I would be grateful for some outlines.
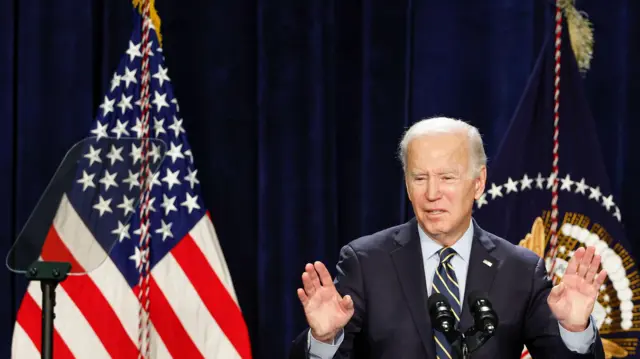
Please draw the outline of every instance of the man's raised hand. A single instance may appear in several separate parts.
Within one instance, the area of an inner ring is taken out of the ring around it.
[[[298,296],[303,306],[307,321],[311,329],[311,333],[317,340],[329,343],[333,341],[338,332],[346,325],[354,313],[354,303],[349,295],[342,297],[335,287],[330,274],[323,263],[316,261],[313,265],[309,263],[305,266],[305,271],[302,275],[303,288],[298,288],[297,291]]]
[[[577,332],[586,329],[597,298],[600,287],[603,283],[607,276],[606,269],[598,272],[601,260],[600,255],[595,254],[595,247],[589,245],[586,249],[582,247],[578,248],[571,259],[565,272],[562,280],[559,284],[554,286],[549,295],[547,300],[551,310],[562,326],[567,330]]]

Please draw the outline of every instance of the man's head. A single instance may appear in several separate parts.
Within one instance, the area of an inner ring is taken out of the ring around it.
[[[480,197],[484,191],[486,179],[486,157],[481,137],[476,128],[462,121],[443,117],[437,117],[417,122],[406,131],[399,147],[399,155],[403,166],[408,194],[418,221],[422,228],[430,237],[444,245],[451,245],[460,238],[470,223],[474,201]]]

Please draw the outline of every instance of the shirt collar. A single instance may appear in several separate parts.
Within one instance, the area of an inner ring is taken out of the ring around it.
[[[471,249],[474,230],[472,222],[470,222],[467,229],[459,240],[451,246],[461,258],[466,262],[469,260]],[[430,238],[423,230],[421,226],[417,223],[421,244],[427,256],[430,257],[437,254],[436,252],[443,248],[441,244]]]

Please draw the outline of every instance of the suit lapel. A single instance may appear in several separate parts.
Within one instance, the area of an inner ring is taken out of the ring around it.
[[[495,246],[484,230],[479,227],[473,220],[474,229],[474,233],[467,275],[465,292],[460,328],[466,331],[473,323],[468,301],[467,299],[470,293],[477,290],[489,293],[500,261],[494,257],[491,253]]]
[[[390,252],[406,302],[408,303],[413,320],[423,344],[428,358],[435,358],[435,345],[432,338],[433,334],[427,307],[427,295],[422,254],[416,220],[412,219],[397,235],[396,240],[398,247]]]

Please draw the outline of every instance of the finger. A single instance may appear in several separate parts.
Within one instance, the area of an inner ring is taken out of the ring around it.
[[[307,264],[306,268],[305,266],[306,272],[309,276],[312,284],[315,289],[320,288],[321,286],[319,278],[315,268],[312,264]]]
[[[313,264],[315,264],[315,269],[319,275],[319,278],[323,286],[331,287],[333,286],[333,282],[330,274],[328,270],[324,264],[321,262],[317,261]]]
[[[564,291],[564,283],[561,282],[561,283],[553,287],[548,297],[548,302],[550,303],[554,303],[560,300],[561,296]]]
[[[596,254],[590,264],[585,278],[586,282],[590,284],[594,282],[596,274],[600,266],[601,259],[600,255]]]
[[[302,277],[303,286],[306,293],[309,297],[315,293],[315,287],[313,286],[312,281],[308,272],[303,272]]]
[[[578,269],[578,274],[579,276],[584,278],[586,275],[589,268],[594,255],[595,249],[593,246],[588,246],[583,256],[580,261]],[[588,280],[589,284],[592,281]]]
[[[342,308],[346,310],[350,310],[353,309],[354,305],[352,298],[351,299],[350,295],[345,295],[342,299],[340,305],[341,303]]]
[[[306,291],[301,288],[298,288],[297,290],[297,294],[299,299],[303,306],[307,303],[309,298],[308,297],[305,292]]]
[[[574,254],[570,260],[566,272],[565,270],[565,275],[569,275],[577,273],[578,265],[583,256],[585,251],[583,247],[579,247],[574,253]]]
[[[595,277],[594,284],[595,285],[597,289],[598,288],[603,284],[607,276],[607,271],[605,270],[603,270]]]

